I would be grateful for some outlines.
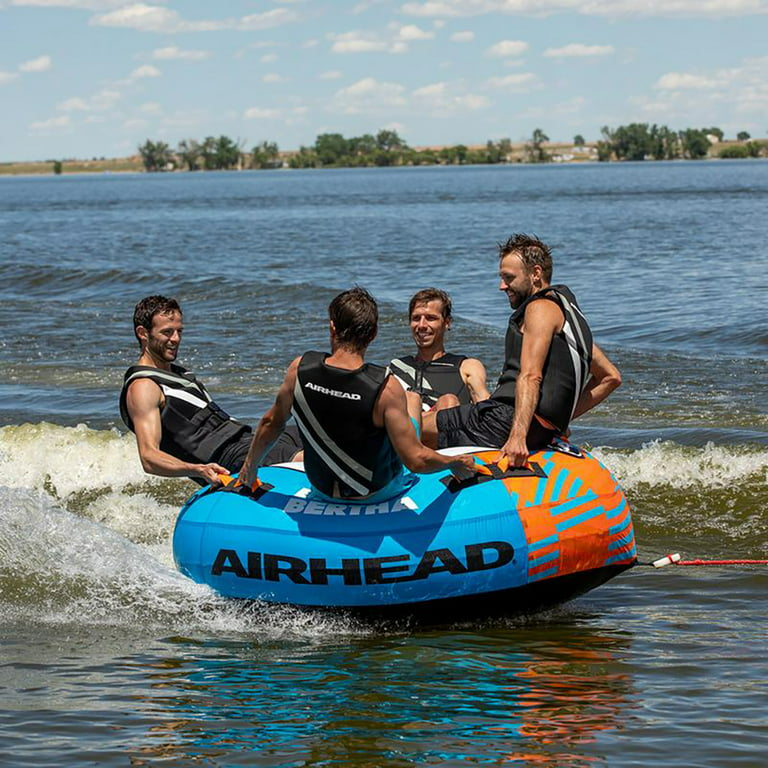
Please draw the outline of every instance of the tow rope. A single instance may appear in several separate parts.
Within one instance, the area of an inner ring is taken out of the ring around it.
[[[706,560],[702,559],[682,560],[680,553],[672,553],[649,563],[639,563],[639,565],[648,566],[659,568],[670,565],[687,566],[710,566],[733,565],[768,565],[768,559],[736,559]]]

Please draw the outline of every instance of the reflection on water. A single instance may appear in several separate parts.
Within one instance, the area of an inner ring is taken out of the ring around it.
[[[368,639],[346,644],[266,647],[256,644],[207,644],[179,638],[169,640],[168,656],[147,666],[136,661],[148,679],[134,705],[152,723],[133,755],[133,764],[162,759],[225,760],[226,764],[250,762],[257,747],[259,765],[324,765],[340,762],[351,765],[449,765],[463,761],[494,764],[513,761],[550,766],[603,765],[604,757],[589,753],[598,733],[620,729],[634,697],[632,680],[619,660],[628,651],[629,637],[597,634],[582,626],[545,623],[541,627]]]

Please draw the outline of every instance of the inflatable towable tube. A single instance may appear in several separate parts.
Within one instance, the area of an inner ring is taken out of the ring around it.
[[[636,563],[636,547],[628,502],[614,477],[596,458],[565,442],[531,455],[528,467],[501,471],[495,462],[499,452],[485,449],[449,449],[446,453],[472,452],[487,472],[459,479],[447,471],[419,477],[404,495],[374,504],[329,503],[315,496],[300,463],[260,468],[259,475],[264,485],[251,496],[224,490],[200,489],[181,509],[174,532],[173,551],[178,569],[197,582],[207,584],[222,595],[285,604],[343,609],[384,618],[406,615],[420,620],[444,622],[529,612],[560,603],[597,586]]]

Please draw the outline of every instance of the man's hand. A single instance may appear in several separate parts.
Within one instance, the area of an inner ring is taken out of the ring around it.
[[[474,456],[470,454],[462,454],[453,457],[449,466],[453,469],[454,468],[459,469],[463,468],[474,474],[478,471],[478,465],[475,461]]]
[[[207,481],[210,485],[215,486],[221,485],[222,481],[220,475],[228,476],[230,471],[214,462],[205,464],[195,465],[195,474]]]
[[[524,466],[527,462],[529,455],[529,451],[525,439],[512,434],[500,450],[499,459],[499,463],[506,457],[510,465],[518,467]]]

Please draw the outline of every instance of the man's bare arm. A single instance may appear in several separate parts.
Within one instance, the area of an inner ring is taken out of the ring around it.
[[[293,395],[300,358],[299,356],[291,364],[278,391],[275,402],[267,411],[261,419],[255,431],[247,456],[238,476],[239,481],[244,485],[253,486],[257,479],[258,465],[284,429],[291,412],[294,395]]]
[[[218,475],[228,473],[225,468],[214,462],[197,464],[183,461],[160,449],[162,430],[161,414],[162,394],[159,385],[148,379],[138,379],[131,384],[127,392],[126,405],[133,424],[140,458],[144,471],[151,474],[167,477],[199,477],[213,484],[220,483]]]
[[[487,399],[491,396],[487,389],[486,376],[487,378],[486,370],[483,364],[477,359],[471,358],[467,358],[461,363],[460,370],[462,376],[470,392],[472,402],[476,403]]]
[[[535,301],[528,306],[526,313],[519,373],[516,384],[515,397],[515,413],[512,426],[508,440],[501,449],[502,457],[506,456],[513,466],[521,466],[525,464],[529,454],[526,438],[538,403],[545,361],[550,349],[554,335],[562,328],[564,318],[562,312],[556,304],[548,301]]]
[[[590,368],[591,378],[578,400],[574,413],[575,418],[590,410],[604,400],[616,389],[621,385],[622,379],[620,371],[608,358],[606,354],[594,343],[592,349],[592,362]]]
[[[379,416],[396,451],[403,464],[410,470],[417,473],[426,474],[445,469],[462,466],[470,470],[474,468],[474,461],[471,455],[465,454],[450,457],[440,454],[424,445],[419,439],[407,413],[405,393],[400,385],[390,376],[377,402],[375,417]]]

